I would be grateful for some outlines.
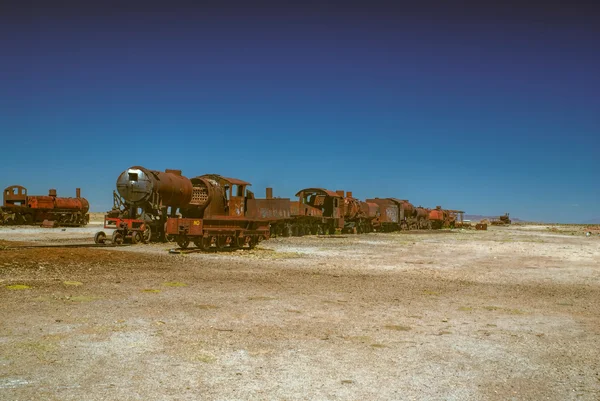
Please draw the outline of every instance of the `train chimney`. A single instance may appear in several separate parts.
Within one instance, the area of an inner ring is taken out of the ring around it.
[[[266,198],[268,199],[272,199],[273,197],[273,188],[269,187],[267,187],[266,190]]]
[[[81,196],[81,192],[80,188],[76,188],[76,198],[80,198]]]
[[[353,195],[351,191],[347,191],[346,193],[346,197],[350,198],[354,197],[351,195]]]
[[[165,173],[169,173],[172,174],[179,176],[183,175],[182,174],[182,170],[176,169],[165,169]]]
[[[56,189],[50,189],[49,192],[49,196],[54,197],[58,196],[57,195],[57,193]]]
[[[336,192],[339,196],[343,198],[344,196],[344,190],[336,190]]]

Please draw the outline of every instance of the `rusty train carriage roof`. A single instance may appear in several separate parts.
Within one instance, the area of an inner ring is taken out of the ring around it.
[[[204,178],[209,178],[219,182],[223,182],[228,183],[232,185],[242,185],[251,186],[252,184],[248,182],[239,179],[226,177],[218,175],[219,174],[206,174],[199,177]]]
[[[299,196],[301,193],[306,192],[314,192],[318,194],[324,194],[333,197],[342,198],[340,195],[333,191],[321,188],[307,188],[301,190],[297,192],[295,196]]]
[[[408,202],[408,200],[404,199],[393,198],[389,197],[391,198],[385,198],[391,200],[398,203]]]

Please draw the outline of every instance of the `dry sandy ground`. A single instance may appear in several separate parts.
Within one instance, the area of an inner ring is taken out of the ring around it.
[[[541,400],[599,400],[600,392],[600,236],[585,237],[577,227],[552,231],[545,227],[493,227],[487,232],[468,231],[382,234],[328,238],[307,237],[268,240],[256,251],[209,254],[172,255],[165,244],[110,248],[12,249],[16,241],[61,243],[89,241],[97,228],[40,230],[33,228],[0,228],[0,399],[13,400]]]

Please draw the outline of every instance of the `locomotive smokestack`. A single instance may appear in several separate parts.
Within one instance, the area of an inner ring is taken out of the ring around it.
[[[57,195],[57,193],[56,189],[50,189],[49,192],[49,196],[54,197],[58,196]]]
[[[266,198],[268,199],[272,199],[273,197],[273,188],[269,187],[267,187],[266,190]]]
[[[347,191],[346,193],[346,197],[350,198],[354,197],[351,195],[353,195],[351,191]]]
[[[81,192],[80,188],[76,188],[76,198],[80,198],[81,196]]]
[[[336,192],[340,197],[344,197],[344,190],[336,190]]]

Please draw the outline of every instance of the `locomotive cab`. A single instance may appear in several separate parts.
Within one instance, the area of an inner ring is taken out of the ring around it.
[[[3,201],[5,207],[10,206],[24,206],[27,201],[27,190],[25,187],[18,185],[15,185],[5,188],[4,193],[4,197]]]
[[[208,174],[190,179],[193,185],[192,194],[192,198],[189,205],[183,212],[184,217],[207,218],[218,216],[244,217],[247,210],[246,200],[254,197],[251,191],[245,189],[252,184],[241,180],[233,178],[224,177],[214,174]]]

